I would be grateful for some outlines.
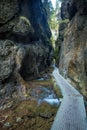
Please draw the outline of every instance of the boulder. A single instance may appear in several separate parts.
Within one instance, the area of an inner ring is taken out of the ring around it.
[[[26,17],[22,16],[21,15],[18,22],[13,28],[13,32],[16,34],[23,35],[21,36],[27,35],[31,32],[32,34],[34,31],[34,30],[30,22]]]
[[[39,77],[41,72],[45,72],[43,71],[45,70],[50,66],[52,59],[52,54],[53,56],[52,51],[52,49],[50,45],[48,49],[48,46],[41,45],[43,44],[41,42],[43,41],[38,41],[36,44],[28,45],[25,47],[26,53],[23,59],[21,66],[20,73],[22,77],[26,80],[33,79],[36,77]]]

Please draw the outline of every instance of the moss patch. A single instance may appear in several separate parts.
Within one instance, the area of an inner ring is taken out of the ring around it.
[[[37,103],[38,102],[31,100],[33,101],[23,101],[19,103],[18,104],[15,108],[16,109],[8,110],[3,111],[4,115],[2,116],[8,115],[6,120],[1,122],[0,123],[0,129],[3,130],[19,130],[19,129],[23,130],[27,129],[25,130],[50,130],[52,124],[57,110],[59,108],[51,106],[46,103],[42,103],[39,107]],[[2,113],[0,110],[0,114]]]
[[[51,82],[53,83],[53,89],[58,97],[59,98],[63,98],[61,91],[57,85],[54,79],[55,78],[51,78]]]

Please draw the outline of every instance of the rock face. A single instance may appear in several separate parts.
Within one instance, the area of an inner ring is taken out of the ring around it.
[[[65,29],[67,26],[69,22],[68,20],[63,20],[59,25],[59,29],[58,32],[59,30],[59,35],[55,43],[56,44],[55,53],[56,53],[55,57],[57,65],[59,65],[59,60],[61,52],[61,44],[64,40],[64,35]]]
[[[60,58],[58,62],[59,64],[59,68],[60,72],[66,79],[70,80],[73,85],[73,86],[77,87],[84,96],[87,96],[87,64],[87,32],[87,11],[86,9],[87,1],[77,1],[75,4],[74,1],[74,0],[71,2],[74,3],[74,5],[72,4],[70,3],[72,7],[71,8],[72,11],[75,11],[74,9],[74,6],[77,8],[77,10],[72,17],[69,12],[70,20],[71,19],[72,19],[69,23],[67,27],[65,28],[63,38],[63,42],[62,40],[61,45]]]
[[[61,16],[62,20],[69,18],[70,20],[74,17],[76,13],[80,11],[81,14],[81,12],[86,15],[87,13],[87,7],[86,9],[87,4],[87,0],[79,0],[81,1],[77,0],[78,1],[72,0],[65,0],[67,1],[63,1],[61,7]]]
[[[61,16],[62,20],[69,18],[69,14],[67,8],[68,1],[64,1],[63,3],[62,1],[61,8]]]
[[[5,40],[7,41],[2,42],[4,41],[0,41],[0,81],[7,79],[12,73],[14,66],[14,56],[13,58],[14,50],[14,43],[11,41],[9,41]]]
[[[25,47],[26,53],[23,59],[21,66],[20,73],[22,77],[26,80],[27,79],[33,79],[33,77],[38,77],[40,76],[40,72],[44,72],[44,70],[48,68],[50,65],[52,58],[52,52],[50,52],[51,47],[52,46],[49,46],[47,47],[42,44],[42,41],[37,41],[39,42],[34,42],[36,43],[29,46],[27,46]],[[50,56],[49,54],[50,53]]]
[[[21,0],[15,0],[11,1],[7,0],[5,1],[1,0],[0,3],[0,82],[1,86],[3,86],[2,83],[6,85],[6,83],[10,84],[11,83],[14,87],[14,82],[21,85],[21,81],[29,79],[33,79],[41,75],[39,74],[44,71],[50,66],[52,57],[52,48],[50,43],[50,39],[51,33],[48,25],[46,13],[43,7],[41,0],[36,0],[38,1],[32,0],[25,0],[27,1]]]
[[[10,1],[8,0],[5,1],[1,0],[0,3],[0,24],[4,24],[11,19],[17,14],[18,10],[18,5],[17,0]]]
[[[26,2],[23,0],[18,0],[8,1],[10,0],[5,1],[1,0],[0,3],[0,39],[4,39],[15,40],[17,42],[23,42],[28,43],[32,41],[41,39],[45,39],[45,40],[50,38],[51,34],[47,21],[47,18],[45,10],[41,1],[41,0],[36,1],[36,2],[33,0],[26,0]]]

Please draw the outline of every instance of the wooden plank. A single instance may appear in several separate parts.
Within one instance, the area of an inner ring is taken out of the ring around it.
[[[53,73],[53,75],[58,86],[58,88],[59,86],[63,95],[63,100],[59,109],[56,116],[53,124],[51,130],[87,130],[87,126],[86,113],[84,103],[83,96],[71,85],[58,73],[57,68],[56,68]]]

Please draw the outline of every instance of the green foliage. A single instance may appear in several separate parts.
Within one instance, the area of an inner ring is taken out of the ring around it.
[[[58,21],[57,20],[55,11],[52,4],[51,0],[44,0],[43,5],[47,13],[48,24],[49,24],[51,31],[56,33],[58,30]],[[51,42],[53,46],[55,45],[53,45],[55,41],[54,36],[51,37]]]
[[[49,25],[53,34],[54,32],[57,36],[58,28],[58,23],[57,19],[55,15],[55,13],[51,15],[51,18],[49,22]],[[55,49],[55,44],[54,46],[55,42],[55,37],[56,36],[52,35],[51,40],[53,46]]]
[[[52,14],[51,17],[51,21],[50,19],[49,24],[51,28],[51,29],[55,29],[56,30],[58,26],[58,22],[55,16],[55,14]]]
[[[60,20],[59,19],[58,24],[67,23],[69,22],[69,19],[64,19],[66,20]]]
[[[59,98],[63,98],[60,88],[58,87],[53,77],[51,80],[51,81],[53,84],[53,88],[56,94]]]

